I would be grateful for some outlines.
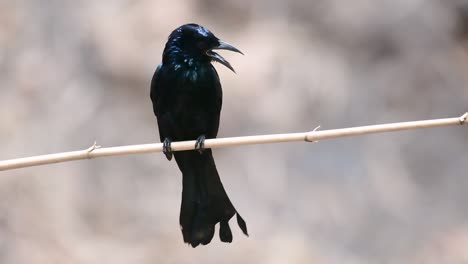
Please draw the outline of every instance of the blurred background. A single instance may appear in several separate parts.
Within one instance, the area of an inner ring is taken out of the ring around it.
[[[159,137],[149,95],[149,85],[169,33],[179,25],[194,21],[204,25],[218,36],[242,50],[246,56],[223,52],[238,74],[216,64],[225,91],[219,137],[308,131],[319,125],[324,129],[383,123],[459,116],[468,110],[468,1],[444,0],[310,0],[274,1],[257,0],[139,1],[0,0],[0,160],[88,148],[96,140],[102,147],[159,142]],[[214,150],[218,169],[231,200],[247,221],[250,237],[244,237],[233,220],[234,240],[232,244],[220,243],[217,233],[210,245],[193,249],[183,243],[178,221],[181,196],[181,177],[175,162],[168,162],[161,153],[96,159],[0,172],[0,263],[84,263],[348,263],[468,263],[468,129],[460,127],[448,127],[323,141],[315,144],[295,143],[224,148]]]

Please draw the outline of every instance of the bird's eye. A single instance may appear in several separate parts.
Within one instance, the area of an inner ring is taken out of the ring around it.
[[[204,50],[204,51],[209,49],[209,45],[208,42],[207,42],[204,40],[200,40],[197,42],[197,46],[200,50]]]

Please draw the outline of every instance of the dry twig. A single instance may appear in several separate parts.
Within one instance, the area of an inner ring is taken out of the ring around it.
[[[317,131],[320,126],[309,132],[284,134],[261,135],[255,136],[236,137],[212,139],[205,140],[205,148],[215,148],[253,144],[260,144],[275,143],[299,141],[314,142],[321,140],[335,138],[360,135],[415,129],[459,125],[467,124],[468,112],[460,117],[419,121],[405,122],[337,129]],[[102,148],[95,143],[90,148],[83,150],[22,158],[0,161],[0,171],[49,164],[69,161],[111,156],[149,153],[154,152],[162,152],[162,143]],[[190,141],[174,142],[171,144],[173,151],[193,150],[195,145],[195,140]]]

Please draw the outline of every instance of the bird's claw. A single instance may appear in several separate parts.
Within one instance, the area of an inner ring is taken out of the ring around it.
[[[206,136],[204,135],[202,135],[198,137],[195,144],[195,149],[198,150],[199,153],[202,154],[204,150],[204,142],[206,138]]]
[[[170,161],[172,159],[173,155],[171,145],[172,142],[171,139],[167,138],[165,138],[163,142],[163,152],[168,160]]]

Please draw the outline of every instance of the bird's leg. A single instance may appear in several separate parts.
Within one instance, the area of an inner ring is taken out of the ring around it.
[[[163,152],[168,160],[170,161],[172,159],[173,155],[171,147],[172,140],[171,139],[166,137],[163,142]]]
[[[206,136],[204,135],[202,135],[198,137],[195,144],[195,149],[198,150],[199,153],[202,154],[204,149],[204,142],[206,138]]]

